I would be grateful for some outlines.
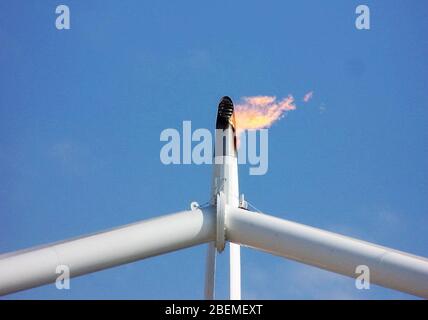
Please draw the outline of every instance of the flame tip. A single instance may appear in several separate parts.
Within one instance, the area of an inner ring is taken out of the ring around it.
[[[237,130],[243,131],[244,130],[254,130],[268,128],[275,122],[283,118],[288,111],[296,110],[296,107],[294,103],[295,100],[292,94],[288,94],[288,96],[278,101],[276,96],[263,95],[251,96],[245,96],[241,98],[241,102],[236,105],[235,113],[236,117]]]

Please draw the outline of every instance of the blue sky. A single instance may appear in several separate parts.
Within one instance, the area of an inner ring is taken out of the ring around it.
[[[181,128],[182,120],[191,120],[194,128],[214,128],[217,103],[222,95],[229,95],[237,102],[241,96],[294,94],[299,99],[311,89],[316,93],[307,105],[297,101],[298,108],[272,127],[269,133],[269,170],[265,176],[249,176],[247,166],[240,166],[240,188],[248,200],[264,212],[287,219],[356,237],[428,257],[428,164],[428,81],[427,1],[363,1],[371,8],[371,31],[358,31],[354,25],[356,7],[361,1],[245,1],[187,2],[147,1],[0,1],[0,252],[6,252],[88,233],[188,208],[191,201],[205,202],[208,198],[212,167],[208,165],[165,166],[160,161],[160,132],[166,128]],[[5,299],[128,298],[132,299],[181,298],[203,298],[205,245],[185,250],[73,279],[70,290],[59,290],[50,285],[11,295]],[[242,298],[303,299],[349,298],[354,299],[413,299],[408,295],[374,286],[368,291],[356,290],[352,279],[248,249],[242,249]],[[228,298],[228,252],[218,258],[217,298]],[[55,7],[66,3],[71,9],[71,30],[59,31],[55,28]]]

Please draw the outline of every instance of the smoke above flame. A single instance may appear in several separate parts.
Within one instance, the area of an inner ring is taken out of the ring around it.
[[[288,112],[296,109],[293,96],[289,95],[288,97],[279,100],[274,96],[260,96],[244,97],[235,107],[235,115],[236,129],[238,134],[244,130],[254,130],[268,128],[274,123],[279,120]]]

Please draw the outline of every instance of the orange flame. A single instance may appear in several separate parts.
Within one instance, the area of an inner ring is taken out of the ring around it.
[[[254,130],[268,128],[275,122],[283,117],[285,113],[296,109],[293,96],[289,95],[288,97],[278,101],[275,96],[264,96],[244,97],[242,102],[235,106],[235,114],[236,128],[238,136],[244,130]]]
[[[304,95],[303,100],[306,103],[310,101],[313,97],[314,92],[312,91],[310,91]]]

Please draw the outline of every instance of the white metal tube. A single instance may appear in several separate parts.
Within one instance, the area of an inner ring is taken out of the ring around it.
[[[369,267],[370,282],[425,298],[428,298],[428,259],[374,244],[330,232],[262,214],[235,208],[228,207],[226,211],[226,236],[227,240],[321,268],[355,278],[359,275],[356,271],[357,266],[364,265]]]
[[[0,295],[6,294],[54,282],[59,275],[55,273],[57,266],[64,265],[69,268],[71,277],[81,275],[154,256],[215,240],[215,213],[211,208],[185,211],[139,222],[99,233],[31,249],[0,255]]]
[[[240,245],[233,243],[229,243],[230,255],[230,300],[241,300],[241,274],[240,251]]]
[[[219,193],[223,191],[225,204],[235,207],[239,207],[239,190],[238,173],[237,144],[235,122],[233,111],[234,109],[232,100],[228,97],[223,97],[220,102],[217,115],[214,156],[214,165],[212,185],[211,203],[219,206],[215,202]],[[230,300],[241,300],[241,277],[240,254],[240,247],[236,244],[230,244],[229,260],[230,264],[229,273],[230,281]]]
[[[215,242],[210,242],[208,245],[207,251],[206,262],[205,284],[204,293],[204,298],[207,300],[213,300],[214,298],[215,279],[216,259],[216,251],[217,251],[216,247]]]

